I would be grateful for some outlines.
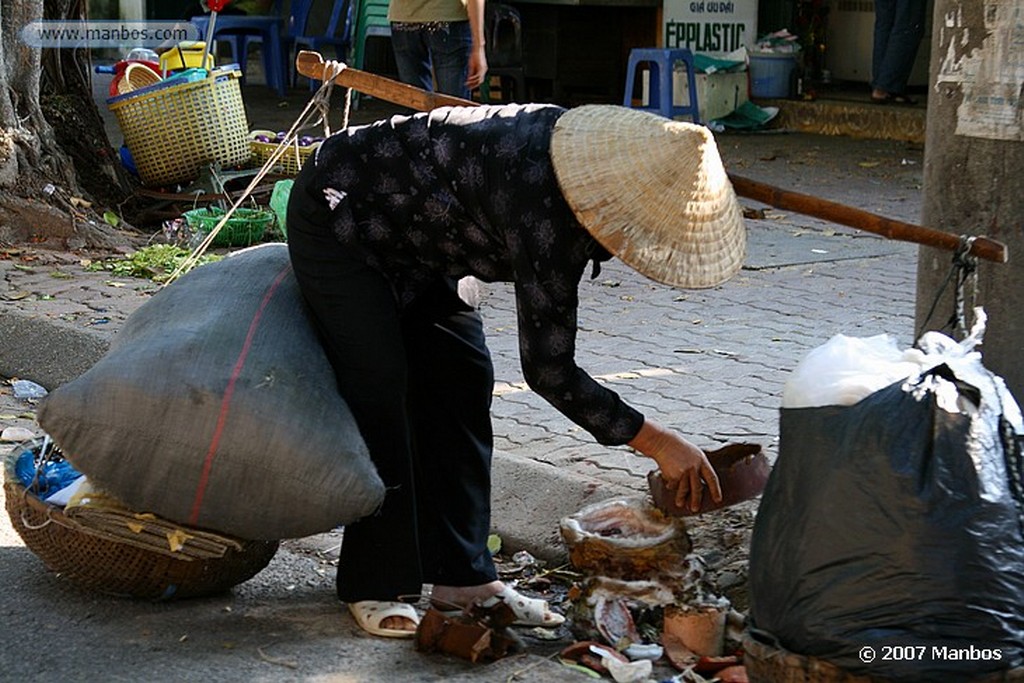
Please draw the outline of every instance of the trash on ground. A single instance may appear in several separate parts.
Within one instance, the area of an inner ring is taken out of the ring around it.
[[[691,552],[692,546],[682,517],[667,516],[645,497],[610,500],[594,504],[560,520],[560,533],[569,550],[570,563],[582,576],[569,591],[571,630],[580,643],[563,651],[563,659],[603,674],[606,670],[617,681],[648,680],[653,663],[664,658],[679,671],[693,671],[700,658],[725,656],[726,642],[736,639],[729,627],[733,612],[728,599],[715,595],[707,579],[703,560]],[[621,659],[630,661],[611,664],[580,645],[594,643],[613,648]]]
[[[416,632],[415,643],[417,650],[428,653],[438,652],[458,657],[475,663],[494,661],[523,650],[525,646],[510,628],[516,617],[511,607],[501,600],[489,607],[474,603],[462,611],[444,612],[432,607],[427,609]]]

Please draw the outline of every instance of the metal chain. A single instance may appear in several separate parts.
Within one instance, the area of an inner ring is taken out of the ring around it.
[[[960,333],[966,337],[967,331],[965,312],[965,289],[969,285],[969,297],[973,304],[977,289],[977,257],[969,253],[976,238],[973,236],[961,235],[959,245],[953,256],[950,270],[938,291],[916,336],[920,338],[926,329],[949,283],[955,280],[953,310],[947,321],[939,330],[948,330],[953,334]]]

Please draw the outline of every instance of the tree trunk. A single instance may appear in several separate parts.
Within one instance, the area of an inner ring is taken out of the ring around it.
[[[128,246],[131,242],[129,234],[109,228],[87,204],[98,201],[115,208],[130,192],[118,165],[113,164],[112,152],[92,97],[88,71],[88,56],[85,50],[32,48],[24,44],[19,34],[26,24],[43,19],[84,19],[84,0],[5,0],[0,6],[0,242],[9,244],[30,241],[59,248]]]
[[[27,23],[43,19],[43,0],[15,0],[0,5],[0,132],[0,188],[9,188],[21,183],[23,175],[41,172],[51,177],[64,175],[59,169],[69,169],[70,164],[57,147],[50,127],[42,113],[39,101],[41,69],[41,51],[27,46],[20,40],[19,31]],[[44,149],[50,159],[49,168],[44,167]],[[58,161],[55,168],[52,160]]]

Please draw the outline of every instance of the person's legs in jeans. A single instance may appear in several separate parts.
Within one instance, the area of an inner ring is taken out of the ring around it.
[[[875,0],[876,19],[873,48],[872,84],[873,90],[895,95],[904,95],[923,34],[926,16],[926,0]]]
[[[430,51],[438,92],[469,99],[471,93],[466,85],[472,41],[470,26],[468,21],[449,23],[446,28],[429,31],[426,38]]]
[[[448,22],[444,27],[425,26],[418,28],[392,29],[392,44],[401,81],[434,92],[434,80],[438,92],[469,99],[470,93],[465,83],[468,76],[469,60],[472,43],[469,21]]]
[[[876,84],[880,83],[880,76],[889,45],[895,12],[896,0],[875,0],[874,5],[875,15],[873,33],[872,71],[872,86],[878,88]]]
[[[394,27],[390,35],[400,81],[429,91],[433,91],[433,81],[431,69],[431,58],[426,37],[427,33],[425,29],[404,27],[400,29]]]

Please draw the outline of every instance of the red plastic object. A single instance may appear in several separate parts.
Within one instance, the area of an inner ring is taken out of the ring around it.
[[[211,11],[215,12],[219,12],[223,9],[230,4],[230,0],[207,0],[207,4]]]

